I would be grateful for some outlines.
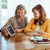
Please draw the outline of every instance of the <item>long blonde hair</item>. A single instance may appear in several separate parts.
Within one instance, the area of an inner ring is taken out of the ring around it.
[[[20,4],[20,5],[17,6],[15,12],[15,17],[17,13],[18,8],[19,9],[20,9],[24,11],[25,11],[24,13],[26,14],[26,11],[25,7],[24,6]]]

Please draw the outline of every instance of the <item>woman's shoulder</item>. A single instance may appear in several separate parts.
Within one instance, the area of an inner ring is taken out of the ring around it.
[[[49,22],[50,24],[50,18],[46,18],[45,22],[48,23]]]
[[[9,20],[14,20],[16,18],[13,16],[9,18],[11,19]]]
[[[28,20],[26,16],[25,17],[24,15],[23,20],[27,21]]]
[[[32,20],[36,19],[34,18],[30,19]]]
[[[35,18],[33,18],[29,21],[34,21]]]
[[[50,18],[46,18],[46,21],[50,21]]]

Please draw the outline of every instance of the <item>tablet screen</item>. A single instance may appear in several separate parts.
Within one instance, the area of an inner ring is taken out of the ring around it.
[[[10,25],[11,26],[7,26],[6,29],[10,34],[11,35],[15,33],[12,26]]]

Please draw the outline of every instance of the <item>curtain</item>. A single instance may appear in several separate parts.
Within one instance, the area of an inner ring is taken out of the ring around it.
[[[0,1],[0,29],[1,27],[1,0]]]

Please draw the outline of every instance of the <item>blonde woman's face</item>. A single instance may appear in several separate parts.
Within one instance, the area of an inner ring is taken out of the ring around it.
[[[35,9],[33,13],[33,14],[35,18],[35,19],[39,19],[40,15],[39,11]]]
[[[23,17],[24,15],[24,11],[20,9],[18,9],[17,12],[17,17]]]

